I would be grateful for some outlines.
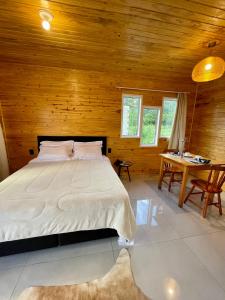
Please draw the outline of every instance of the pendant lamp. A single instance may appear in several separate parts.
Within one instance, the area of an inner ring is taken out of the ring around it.
[[[220,78],[224,73],[225,69],[225,62],[221,57],[213,56],[209,56],[202,60],[198,63],[195,66],[192,72],[192,80],[196,82],[206,82]],[[212,41],[207,44],[208,49],[215,47],[218,43],[217,41]]]

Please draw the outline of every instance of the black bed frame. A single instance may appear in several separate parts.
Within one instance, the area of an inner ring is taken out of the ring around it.
[[[3,256],[31,251],[55,247],[68,244],[100,239],[114,236],[118,236],[117,231],[114,229],[104,228],[104,229],[81,231],[66,233],[50,235],[12,241],[4,242],[0,242],[0,256]],[[102,154],[105,155],[107,154],[107,138],[104,136],[37,136],[38,145],[38,149],[39,149],[41,141],[59,141],[72,140],[80,142],[99,141],[103,142],[102,150]]]

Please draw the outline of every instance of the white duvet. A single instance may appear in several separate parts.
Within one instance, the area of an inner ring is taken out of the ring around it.
[[[75,160],[73,161],[39,162],[30,163],[0,183],[0,242],[22,239],[53,234],[77,231],[82,230],[90,230],[104,228],[111,228],[116,229],[119,235],[125,239],[132,240],[135,229],[135,222],[128,194],[108,160]]]

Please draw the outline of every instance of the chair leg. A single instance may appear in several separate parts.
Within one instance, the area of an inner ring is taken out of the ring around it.
[[[187,195],[184,201],[184,203],[186,203],[189,197],[192,193],[195,187],[194,184],[191,189]]]
[[[205,200],[204,199],[205,193],[204,191],[202,192],[201,201]]]
[[[174,180],[174,173],[171,173],[170,179],[169,182],[168,191],[170,192],[171,191],[171,187],[172,183]]]
[[[161,186],[162,186],[163,180],[166,174],[165,170],[164,169],[160,175],[160,179],[159,182],[161,182],[161,185],[159,185],[158,184],[158,189],[162,190],[161,189]]]
[[[121,172],[121,166],[119,166],[118,171],[118,175],[120,178]]]
[[[210,193],[207,193],[207,196],[206,196],[202,211],[202,214],[203,218],[206,218],[207,213],[208,205],[210,201],[210,195],[211,197]]]
[[[219,212],[221,216],[222,214],[222,210],[221,197],[219,192],[218,194],[218,200]]]
[[[131,180],[131,179],[129,171],[129,167],[127,167],[127,171],[129,179],[130,182]]]

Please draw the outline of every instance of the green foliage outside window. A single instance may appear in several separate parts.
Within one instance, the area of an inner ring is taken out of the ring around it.
[[[122,136],[127,137],[138,137],[139,135],[140,106],[141,102],[141,96],[133,95],[135,96],[125,95],[123,97],[123,109]],[[157,135],[158,127],[160,110],[158,108],[148,107],[144,107],[142,119],[141,140],[142,145],[157,145],[158,133]],[[177,99],[169,98],[164,98],[163,105],[163,110],[161,124],[160,132],[160,136],[163,137],[170,138],[172,132],[177,106]]]
[[[177,101],[176,99],[172,100],[167,100],[165,99],[163,103],[163,110],[162,119],[160,136],[170,138],[172,132],[174,120],[176,112],[177,105]]]
[[[144,108],[143,113],[142,134],[141,132],[141,144],[144,145],[155,145],[156,143],[156,132],[158,124],[159,110],[159,109]]]
[[[123,107],[123,132],[122,130],[123,136],[138,136],[139,119],[140,107],[140,97],[125,96],[124,98]]]

